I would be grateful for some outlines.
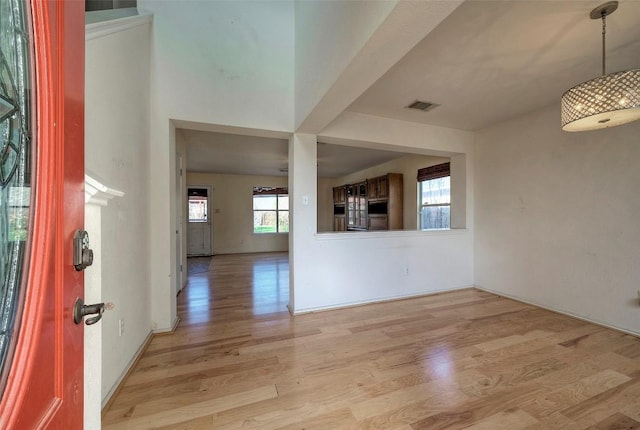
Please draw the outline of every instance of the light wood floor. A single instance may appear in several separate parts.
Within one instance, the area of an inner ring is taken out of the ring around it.
[[[178,298],[180,323],[174,335],[155,337],[102,420],[106,429],[331,429],[386,429],[393,430],[432,429],[518,430],[523,429],[640,429],[640,339],[480,291],[471,289],[426,297],[290,317],[285,307],[288,301],[288,265],[285,253],[213,257],[213,271],[190,275],[188,285]]]

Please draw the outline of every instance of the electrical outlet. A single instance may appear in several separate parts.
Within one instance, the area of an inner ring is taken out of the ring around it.
[[[119,322],[119,336],[123,336],[125,328],[125,321],[124,319],[120,319]]]

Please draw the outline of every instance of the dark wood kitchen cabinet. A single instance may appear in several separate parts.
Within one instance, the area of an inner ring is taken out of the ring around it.
[[[403,174],[390,173],[385,175],[373,178],[354,184],[348,184],[333,188],[334,210],[334,231],[396,230],[403,229]]]

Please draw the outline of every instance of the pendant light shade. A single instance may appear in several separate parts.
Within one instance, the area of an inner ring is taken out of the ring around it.
[[[562,129],[566,131],[585,131],[621,125],[635,120],[640,119],[640,68],[606,75],[584,82],[566,91],[562,98]]]
[[[570,89],[563,94],[561,105],[561,117],[562,129],[566,131],[586,131],[616,126],[640,119],[640,69],[635,69],[608,74],[606,74],[605,51],[606,17],[618,8],[618,1],[612,1],[595,8],[590,14],[591,19],[602,19],[602,76],[582,83]]]

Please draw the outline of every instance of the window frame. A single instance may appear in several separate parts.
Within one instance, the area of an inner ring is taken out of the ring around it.
[[[276,221],[275,226],[277,231],[257,231],[254,223],[252,230],[253,234],[257,234],[261,235],[266,234],[289,234],[289,216],[290,208],[289,210],[290,202],[287,203],[287,209],[280,209],[279,199],[283,197],[289,198],[288,192],[287,188],[258,187],[254,187],[254,191],[252,197],[252,211],[254,221],[255,219],[255,212],[274,212]],[[275,209],[255,209],[255,197],[275,197]],[[287,231],[281,231],[279,222],[280,218],[280,214],[286,212],[287,214]]]
[[[418,220],[418,227],[420,231],[451,230],[451,181],[450,162],[449,162],[423,168],[418,170],[417,179],[418,187],[418,212],[417,216]],[[442,179],[445,178],[449,178],[449,188],[448,203],[423,203],[423,188],[424,184],[433,181]],[[448,227],[425,227],[423,224],[423,209],[431,207],[449,207]]]

